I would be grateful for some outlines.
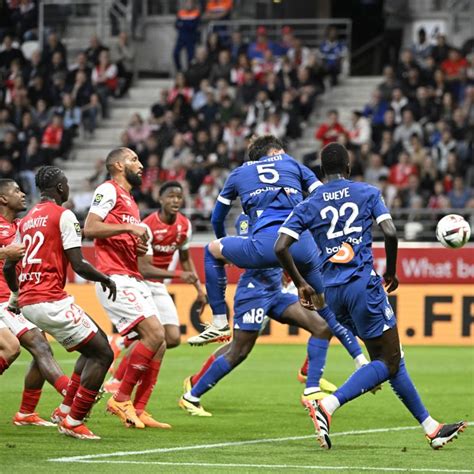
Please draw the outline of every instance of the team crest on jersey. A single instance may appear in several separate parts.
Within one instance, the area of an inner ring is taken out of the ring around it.
[[[10,230],[2,230],[0,233],[1,236],[6,237],[8,236],[10,232],[8,231]]]
[[[240,234],[248,234],[249,226],[249,222],[246,220],[244,220],[240,222]]]
[[[104,196],[102,195],[104,194],[96,194],[94,199],[94,203],[93,201],[92,205],[98,205],[102,200]]]

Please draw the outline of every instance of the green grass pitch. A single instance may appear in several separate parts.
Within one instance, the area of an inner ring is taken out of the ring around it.
[[[132,430],[121,426],[118,419],[105,413],[103,399],[95,408],[89,424],[91,429],[103,438],[99,441],[81,441],[60,436],[55,428],[15,427],[10,421],[20,402],[23,375],[30,356],[24,352],[20,358],[0,379],[0,472],[9,473],[160,472],[192,473],[203,472],[239,473],[246,472],[423,472],[474,472],[474,426],[470,427],[456,440],[439,451],[431,450],[414,420],[386,384],[378,395],[367,394],[340,409],[332,419],[333,449],[322,452],[313,436],[313,425],[299,403],[302,386],[296,381],[296,373],[304,357],[304,346],[259,345],[245,362],[201,399],[204,407],[213,413],[213,418],[195,418],[181,411],[177,405],[183,378],[199,368],[204,360],[216,347],[191,348],[184,345],[168,352],[149,410],[158,419],[173,424],[173,430]],[[462,419],[474,421],[474,348],[406,347],[405,351],[408,368],[432,416],[443,421],[452,422]],[[340,347],[332,347],[330,351],[325,377],[337,384],[342,383],[352,370],[352,363]],[[60,401],[58,396],[48,385],[44,391],[38,410],[46,418]],[[76,354],[69,354],[54,344],[55,354],[67,374],[71,372]],[[82,456],[81,461],[54,462],[50,459],[75,457]],[[367,433],[346,434],[368,430]],[[99,458],[87,456],[105,454]]]

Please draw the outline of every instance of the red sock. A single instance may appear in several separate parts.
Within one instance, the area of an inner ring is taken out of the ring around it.
[[[0,375],[4,373],[4,372],[9,366],[8,362],[2,357],[0,357]]]
[[[307,356],[300,370],[301,373],[306,376],[308,371],[308,368],[309,360]]]
[[[95,401],[98,391],[90,390],[80,385],[74,398],[73,402],[69,416],[75,420],[80,421],[84,419],[84,418],[90,410]]]
[[[63,401],[62,404],[68,406],[72,406],[74,398],[78,389],[80,385],[80,381],[81,375],[76,373],[73,373],[69,381],[69,383],[67,387],[67,391]]]
[[[216,358],[214,354],[212,354],[205,362],[199,372],[191,377],[191,382],[193,386],[197,383],[204,373],[205,373],[215,360]]]
[[[19,411],[20,413],[25,414],[29,414],[34,413],[40,398],[42,391],[41,389],[24,389],[22,397],[21,405]]]
[[[123,378],[125,374],[128,363],[128,355],[125,355],[122,359],[120,363],[115,372],[114,377],[115,379],[120,381],[124,379]]]
[[[130,396],[138,381],[148,370],[151,362],[155,354],[156,353],[149,349],[142,343],[138,342],[129,355],[126,370],[118,391],[114,397],[119,402],[130,400]]]
[[[60,395],[65,396],[66,394],[70,379],[65,375],[61,375],[63,376],[58,377],[54,383],[54,387]]]
[[[140,380],[140,382],[137,386],[134,402],[134,406],[138,415],[144,411],[153,391],[157,380],[161,365],[161,360],[152,360],[150,364],[149,370],[144,374]]]

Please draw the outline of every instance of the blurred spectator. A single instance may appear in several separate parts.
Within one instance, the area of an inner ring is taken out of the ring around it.
[[[37,40],[38,13],[38,9],[35,1],[31,0],[21,0],[11,14],[11,20],[15,27],[16,36],[23,41]]]
[[[126,94],[132,83],[135,65],[135,54],[136,56],[135,48],[132,42],[129,38],[127,32],[121,32],[118,37],[118,41],[114,45],[111,50],[111,60],[117,65],[119,82],[119,96],[121,97]]]
[[[384,165],[381,155],[376,153],[371,153],[370,156],[369,163],[365,170],[364,175],[364,180],[370,184],[377,186],[382,176],[383,177],[387,177],[389,173],[389,169]]]
[[[432,53],[433,48],[426,34],[426,30],[423,28],[419,28],[417,32],[417,42],[416,40],[411,47],[414,58],[420,68],[425,68],[427,59]]]
[[[196,54],[194,59],[189,66],[186,72],[186,79],[190,87],[198,88],[200,83],[204,79],[208,79],[211,69],[212,64],[210,60],[209,60],[207,48],[204,46],[198,46],[196,49]]]
[[[250,43],[247,51],[247,55],[250,61],[256,60],[259,61],[263,61],[265,52],[269,51],[273,53],[275,49],[274,43],[268,39],[267,34],[267,29],[263,26],[258,26],[256,33],[256,39],[254,42]]]
[[[185,168],[189,166],[192,160],[192,156],[190,152],[190,148],[186,145],[183,134],[178,133],[174,135],[173,142],[172,146],[168,147],[164,152],[161,164],[161,168],[165,170],[171,170],[179,168]]]
[[[392,93],[395,88],[400,87],[400,84],[396,77],[393,66],[388,65],[383,68],[383,81],[379,84],[377,89],[380,91],[382,100],[389,102],[392,100]]]
[[[259,124],[256,128],[255,133],[258,135],[273,135],[281,139],[286,135],[286,127],[288,122],[288,118],[286,115],[282,115],[275,111],[271,111],[268,115],[267,119]]]
[[[343,42],[338,39],[337,27],[329,26],[326,33],[326,39],[321,43],[320,50],[326,72],[330,77],[332,86],[338,85],[338,77],[341,71],[342,62],[346,55],[346,48]]]
[[[23,151],[21,155],[19,167],[19,176],[25,191],[29,195],[31,200],[34,201],[38,199],[39,194],[35,184],[35,174],[37,169],[45,163],[44,158],[41,152],[39,140],[36,136],[31,136],[28,141],[26,148]]]
[[[23,54],[20,49],[13,44],[13,39],[11,35],[6,35],[3,39],[2,48],[0,52],[0,70],[5,72],[9,70],[11,63],[15,60],[19,60],[22,65],[24,62],[24,58]]]
[[[101,43],[97,35],[92,35],[90,39],[89,47],[85,51],[86,56],[90,66],[93,67],[97,64],[99,60],[99,56],[102,51],[108,51],[108,48]]]
[[[198,190],[198,194],[195,203],[195,207],[204,218],[209,218],[211,214],[215,204],[217,198],[219,194],[219,189],[216,184],[212,176],[208,175],[204,178]]]
[[[260,90],[257,94],[256,98],[254,103],[249,106],[247,115],[245,121],[246,127],[256,127],[265,120],[269,112],[275,111],[275,107],[268,97],[268,93],[264,90]]]
[[[432,55],[434,59],[437,64],[441,64],[445,60],[447,59],[449,52],[451,48],[446,42],[446,37],[444,34],[438,33],[436,37],[436,43],[432,49]]]
[[[422,128],[420,124],[414,121],[413,112],[409,109],[404,109],[402,115],[402,122],[395,130],[394,135],[394,139],[395,143],[401,144],[406,151],[411,152],[412,148],[410,140],[414,134],[419,136],[421,140],[423,137],[423,132]]]
[[[137,150],[141,150],[142,146],[149,136],[151,132],[149,125],[144,121],[140,114],[134,113],[131,118],[127,128],[127,132],[129,139],[134,145]]]
[[[389,106],[387,101],[382,98],[382,94],[380,90],[376,88],[372,94],[371,101],[367,104],[365,106],[362,112],[365,118],[370,118],[372,126],[376,127],[382,125],[384,120],[384,115]]]
[[[229,48],[231,55],[232,61],[234,64],[238,62],[239,57],[243,54],[246,57],[248,47],[248,43],[244,41],[241,31],[236,30],[232,32]]]
[[[411,161],[410,156],[407,152],[404,151],[400,153],[398,163],[391,166],[389,176],[389,182],[402,189],[408,185],[408,180],[409,176],[419,173],[416,167]]]
[[[61,61],[55,66],[59,66],[63,69],[66,69],[67,65],[67,52],[66,48],[59,38],[58,33],[53,32],[48,35],[46,44],[44,46],[42,54],[42,61],[45,65],[49,67],[53,65],[53,58],[55,53],[59,53]]]
[[[154,153],[149,155],[146,168],[143,173],[141,188],[141,192],[145,194],[151,193],[154,184],[159,181],[160,173],[159,161],[159,156]]]
[[[448,57],[441,64],[441,69],[445,74],[447,82],[458,82],[461,78],[462,71],[466,69],[468,65],[466,58],[462,57],[460,51],[454,48],[449,49]]]
[[[430,209],[440,209],[447,208],[451,207],[449,200],[445,193],[443,182],[439,180],[434,183],[434,188],[433,193],[429,199],[427,206]]]
[[[0,159],[4,159],[10,162],[13,166],[17,166],[20,161],[21,153],[20,144],[18,143],[16,131],[12,130],[7,130],[4,136],[4,139],[2,143],[0,143]]]
[[[167,100],[168,104],[172,104],[178,96],[182,96],[186,101],[186,102],[190,103],[193,95],[193,91],[192,88],[187,86],[186,81],[186,76],[180,72],[176,74],[174,86],[169,91]]]
[[[187,56],[187,66],[189,67],[194,57],[194,53],[196,45],[199,40],[199,27],[201,14],[199,9],[196,5],[194,0],[186,0],[182,8],[178,10],[175,25],[177,32],[177,37],[173,55],[175,66],[178,71],[182,71],[181,60],[181,51],[185,48]]]
[[[435,160],[438,169],[443,172],[446,172],[448,163],[447,162],[449,153],[456,151],[456,141],[452,137],[451,131],[449,129],[445,129],[441,136],[441,140],[437,144],[432,150],[432,155]]]
[[[293,38],[292,42],[288,51],[287,55],[293,65],[297,67],[302,66],[309,66],[311,54],[309,48],[303,46],[302,41],[297,38]]]
[[[207,0],[206,5],[205,12],[202,18],[207,21],[211,21],[228,20],[230,16],[233,6],[233,0]]]
[[[344,128],[339,121],[339,115],[337,110],[329,110],[327,114],[327,121],[321,125],[318,129],[315,134],[315,139],[322,141],[322,147],[330,143],[337,142],[341,135],[347,135],[347,132]]]
[[[352,123],[351,127],[348,132],[349,141],[351,145],[359,147],[363,145],[369,144],[371,139],[371,128],[368,119],[364,117],[360,111],[353,111],[351,118]]]
[[[56,113],[53,116],[51,124],[47,126],[43,134],[41,146],[42,146],[48,164],[52,164],[54,159],[60,157],[64,159],[67,158],[66,154],[68,150],[63,148],[63,137],[64,133],[63,118],[60,114]]]
[[[448,197],[451,203],[451,206],[454,208],[464,209],[471,198],[473,194],[471,189],[466,188],[464,182],[464,176],[456,176],[453,182],[453,186],[452,190],[448,193]]]
[[[230,52],[227,50],[223,50],[219,52],[218,58],[218,62],[212,66],[210,76],[210,81],[212,85],[215,85],[219,79],[224,79],[228,82],[230,82],[231,76],[232,65],[230,61],[231,59]]]
[[[108,118],[109,114],[108,109],[108,99],[109,95],[116,95],[118,92],[118,70],[116,65],[110,62],[109,53],[107,50],[102,50],[99,55],[99,59],[97,64],[92,71],[92,83],[96,88],[100,101],[104,118]]]
[[[397,87],[392,90],[392,99],[390,105],[391,109],[394,111],[395,117],[395,123],[400,124],[402,120],[402,112],[409,102],[407,98],[403,95],[402,88]]]

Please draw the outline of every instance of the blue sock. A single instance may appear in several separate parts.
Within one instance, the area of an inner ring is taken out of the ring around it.
[[[200,397],[209,390],[221,379],[233,369],[233,368],[225,358],[222,354],[215,360],[209,368],[199,380],[197,384],[192,388],[191,393],[192,397]]]
[[[429,416],[429,414],[422,402],[420,397],[406,369],[405,362],[402,357],[400,364],[399,369],[396,375],[389,379],[389,382],[393,390],[401,400],[414,417],[421,423]]]
[[[306,388],[318,387],[322,376],[326,360],[327,353],[329,345],[329,340],[325,339],[318,339],[311,336],[308,341],[307,348],[308,360],[309,362],[307,375]]]
[[[354,334],[348,329],[338,322],[335,315],[328,306],[327,306],[317,312],[321,315],[326,322],[330,328],[333,334],[341,343],[346,349],[349,353],[353,359],[359,355],[363,353],[361,348]]]
[[[385,363],[379,360],[375,360],[355,371],[347,381],[333,394],[338,400],[341,405],[361,395],[387,380],[389,376],[389,370]]]
[[[223,261],[216,259],[210,252],[207,245],[205,248],[205,254],[204,259],[205,267],[206,289],[208,298],[213,314],[226,314],[225,291],[226,291],[227,281],[226,274]]]

